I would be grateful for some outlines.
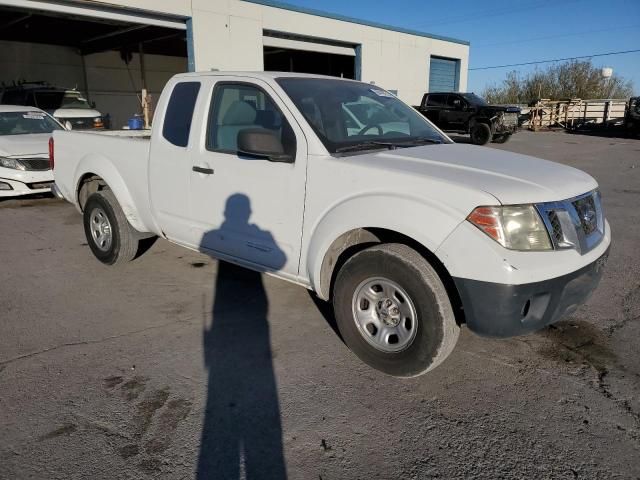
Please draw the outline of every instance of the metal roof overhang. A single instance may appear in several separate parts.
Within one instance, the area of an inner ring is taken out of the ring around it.
[[[73,16],[88,17],[95,19],[110,20],[121,22],[132,23],[182,30],[186,30],[186,17],[166,15],[137,9],[106,5],[101,2],[96,2],[89,0],[79,1],[59,0],[55,1],[37,0],[0,0],[0,6],[10,7],[23,10],[32,10]]]
[[[185,19],[162,17],[137,11],[101,7],[92,2],[83,2],[83,6],[77,6],[75,2],[52,2],[29,0],[0,0],[0,40],[49,44],[66,46],[78,49],[81,54],[86,55],[111,50],[137,50],[142,43],[146,53],[176,56],[187,56]]]

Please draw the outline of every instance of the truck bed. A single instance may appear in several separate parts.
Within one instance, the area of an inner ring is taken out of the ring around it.
[[[80,209],[78,202],[78,188],[83,179],[90,175],[99,176],[110,186],[120,203],[131,224],[140,231],[152,231],[153,221],[149,205],[148,178],[148,163],[150,147],[150,131],[117,130],[115,131],[95,131],[91,132],[57,131],[53,133],[55,158],[54,177],[56,186],[66,199]]]

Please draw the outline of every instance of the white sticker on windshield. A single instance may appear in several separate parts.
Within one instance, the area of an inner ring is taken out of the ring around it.
[[[27,119],[38,120],[44,120],[44,115],[38,112],[28,112],[30,113],[22,114],[23,118]]]
[[[384,90],[376,89],[371,88],[370,91],[377,95],[381,97],[394,98],[394,96],[390,93]]]

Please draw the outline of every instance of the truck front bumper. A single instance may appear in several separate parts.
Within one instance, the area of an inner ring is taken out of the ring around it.
[[[453,277],[463,305],[467,325],[474,332],[481,335],[496,337],[510,337],[529,333],[556,322],[574,311],[589,298],[598,285],[609,254],[609,247],[604,254],[591,263],[574,272],[547,280],[517,285],[512,285]]]
[[[503,135],[508,134],[510,135],[515,133],[519,130],[517,125],[511,125],[497,124],[494,128],[494,134],[497,135]]]

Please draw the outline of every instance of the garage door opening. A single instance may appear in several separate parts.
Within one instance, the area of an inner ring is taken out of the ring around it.
[[[321,39],[273,31],[265,30],[263,39],[264,49],[264,70],[318,74],[353,79],[357,79],[359,75],[358,70],[358,46],[327,39]]]
[[[146,90],[151,108],[146,111],[150,118],[152,108],[166,82],[174,75],[188,70],[188,55],[185,20],[146,16],[126,10],[81,9],[77,12],[5,7],[0,7],[0,94],[12,91],[12,104],[20,99],[19,92],[24,91],[23,101],[40,107],[36,98],[47,99],[42,108],[53,112],[52,99],[59,98],[62,103],[67,97],[73,97],[74,106],[82,106],[76,98],[81,97],[87,110],[98,111],[106,124],[114,128],[122,128],[134,114],[143,114],[142,92]],[[75,117],[69,117],[74,128],[92,128],[92,121],[87,121],[76,108]],[[73,110],[60,103],[56,116],[62,119]],[[44,90],[62,92],[58,95],[33,94]],[[64,95],[68,91],[73,95]]]
[[[264,47],[264,67],[265,71],[277,71],[319,74],[351,79],[355,79],[355,70],[354,57],[321,52],[313,52],[272,47]]]

